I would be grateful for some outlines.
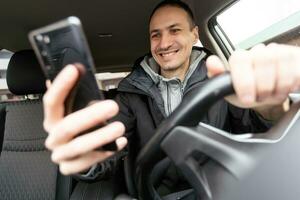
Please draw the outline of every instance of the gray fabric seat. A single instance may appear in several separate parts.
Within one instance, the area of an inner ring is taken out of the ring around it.
[[[24,50],[14,54],[10,60],[7,72],[7,82],[10,91],[17,95],[40,94],[38,99],[29,99],[2,103],[1,120],[1,126],[3,126],[4,132],[2,150],[0,160],[0,199],[10,200],[27,199],[33,200],[50,199],[68,199],[71,191],[71,178],[59,175],[57,166],[50,161],[50,152],[45,148],[44,143],[47,134],[42,127],[43,115],[43,110],[41,98],[41,94],[45,92],[45,80],[34,55],[33,51],[29,50]]]

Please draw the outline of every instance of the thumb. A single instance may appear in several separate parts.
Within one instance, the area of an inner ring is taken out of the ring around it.
[[[209,56],[206,61],[207,70],[208,70],[207,74],[209,78],[213,77],[217,75],[221,74],[226,71],[224,64],[222,62],[219,57],[218,57],[214,55],[210,56]]]

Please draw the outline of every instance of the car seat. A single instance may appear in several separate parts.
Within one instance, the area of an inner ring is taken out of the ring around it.
[[[41,98],[46,89],[45,86],[45,79],[40,67],[32,50],[22,50],[14,54],[11,58],[7,70],[7,82],[10,92],[16,95],[26,96],[26,100],[18,100],[3,102],[1,104],[1,127],[3,127],[3,143],[0,161],[0,198],[8,200],[24,200],[28,199],[32,200],[53,199],[69,199],[71,191],[71,178],[63,176],[58,172],[58,168],[50,159],[50,152],[45,148],[44,143],[47,134],[44,130],[42,125],[43,119],[43,110]],[[30,94],[36,95],[36,98],[29,98]]]

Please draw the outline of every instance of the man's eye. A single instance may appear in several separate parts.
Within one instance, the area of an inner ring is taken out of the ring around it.
[[[159,37],[159,34],[152,34],[151,37],[152,38],[154,39]]]
[[[180,29],[171,29],[171,33],[176,33],[180,32]]]

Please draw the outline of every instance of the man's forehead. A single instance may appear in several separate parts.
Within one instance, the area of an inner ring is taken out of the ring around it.
[[[186,12],[182,9],[177,7],[171,6],[167,6],[160,8],[155,12],[150,21],[149,28],[150,32],[157,29],[159,30],[168,28],[173,25],[188,25],[188,16]]]

